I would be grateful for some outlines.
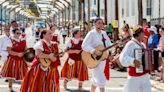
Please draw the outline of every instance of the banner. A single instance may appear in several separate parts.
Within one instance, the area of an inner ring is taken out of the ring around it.
[[[112,23],[113,28],[118,28],[118,20],[113,20]]]

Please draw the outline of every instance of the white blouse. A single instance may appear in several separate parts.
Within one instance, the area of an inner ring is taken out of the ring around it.
[[[79,39],[73,38],[70,38],[66,43],[66,47],[67,47],[71,48],[72,46],[71,39],[72,39],[75,44],[78,44],[79,43]]]
[[[35,44],[33,48],[36,50],[37,49],[42,50],[40,51],[44,51],[43,45],[41,40],[39,41]],[[42,40],[49,46],[50,46],[52,45],[45,40]]]

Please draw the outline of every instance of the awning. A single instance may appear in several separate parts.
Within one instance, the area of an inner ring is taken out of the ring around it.
[[[12,10],[20,5],[7,5],[7,7],[5,8]]]
[[[60,11],[64,10],[64,9],[69,7],[70,4],[71,6],[71,1],[73,0],[38,0],[37,4],[38,6],[38,8],[39,6],[42,12],[43,13],[45,13],[40,15],[45,17],[44,18],[48,15],[49,16],[53,16],[51,15],[58,13]],[[52,13],[49,15],[48,14],[48,10],[49,11]]]
[[[0,0],[0,4],[1,4],[6,0]]]
[[[30,14],[29,14],[27,10],[23,10],[22,8],[16,8],[16,13],[18,13],[25,16],[29,18],[34,18],[34,16],[33,16]]]

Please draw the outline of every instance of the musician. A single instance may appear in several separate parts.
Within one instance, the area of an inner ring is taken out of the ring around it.
[[[8,78],[9,84],[9,88],[11,91],[12,92],[13,92],[12,85],[13,81],[16,80],[22,80],[24,77],[27,71],[27,65],[24,61],[23,58],[23,54],[26,48],[26,40],[24,40],[20,39],[21,31],[17,29],[13,29],[12,32],[13,30],[13,37],[11,39],[10,43],[6,43],[8,44],[7,50],[9,54],[8,58],[7,59],[4,64],[3,68],[2,69],[2,77],[4,77]]]
[[[110,39],[109,38],[106,33],[107,32],[102,31],[103,25],[103,21],[102,19],[98,17],[98,18],[95,19],[95,28],[88,33],[85,38],[82,44],[82,49],[93,54],[99,55],[103,54],[99,51],[94,49],[99,45],[102,45],[106,47],[110,45],[111,45]],[[89,91],[94,92],[95,92],[97,86],[98,87],[100,88],[100,92],[105,92],[105,88],[106,78],[107,76],[105,76],[104,72],[107,72],[103,70],[106,69],[108,69],[108,72],[106,73],[109,73],[109,68],[110,67],[106,68],[105,67],[110,65],[105,65],[110,63],[105,60],[102,61],[101,61],[97,67],[92,69],[92,73],[91,84],[92,82],[91,90]],[[105,74],[108,75],[108,78],[109,78],[109,74]]]
[[[120,58],[119,59],[121,63],[124,67],[128,67],[128,81],[125,87],[123,92],[151,92],[151,87],[150,80],[149,76],[146,71],[142,70],[144,71],[142,73],[138,73],[137,70],[141,65],[140,61],[136,60],[134,56],[134,51],[135,49],[146,48],[145,44],[144,44],[141,42],[144,36],[144,32],[142,28],[139,26],[135,26],[133,30],[134,30],[133,35],[133,36],[132,40],[127,43],[124,48],[120,55]]]
[[[11,43],[10,36],[10,27],[8,26],[7,25],[4,29],[5,34],[0,36],[0,52],[1,60],[2,64],[1,62],[2,65],[2,67],[7,58],[8,54],[9,54],[7,50],[8,44],[9,43]]]
[[[68,40],[67,44],[66,49],[71,49],[66,53],[68,53],[68,57],[62,69],[61,73],[61,77],[65,79],[64,82],[64,88],[67,89],[67,84],[69,80],[74,79],[78,79],[79,81],[79,90],[82,90],[82,82],[86,80],[88,80],[88,71],[86,65],[82,62],[81,55],[81,49],[82,51],[81,45],[83,40],[82,40],[80,36],[81,36],[80,32],[80,28],[79,27],[75,27],[73,30],[72,35],[73,37]]]
[[[40,39],[42,40],[40,40],[36,43],[34,47],[36,56],[36,59],[34,59],[33,64],[33,65],[29,71],[26,75],[21,86],[21,87],[20,91],[23,92],[29,92],[27,91],[34,92],[60,92],[59,85],[59,76],[58,72],[57,67],[59,64],[59,57],[55,57],[54,54],[54,52],[57,52],[58,54],[58,44],[53,42],[51,42],[52,36],[52,31],[48,30],[45,30],[41,32]],[[51,62],[49,66],[47,67],[44,66],[40,59],[47,59],[47,58],[51,60]]]

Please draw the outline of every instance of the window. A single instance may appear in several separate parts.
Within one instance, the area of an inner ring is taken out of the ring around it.
[[[94,0],[94,5],[96,5],[97,0]]]
[[[101,16],[105,16],[104,15],[105,10],[103,9],[101,9]]]
[[[126,17],[129,17],[129,0],[126,0]]]
[[[131,15],[134,16],[135,16],[135,0],[131,0]]]
[[[147,0],[147,15],[151,15],[151,0]]]

